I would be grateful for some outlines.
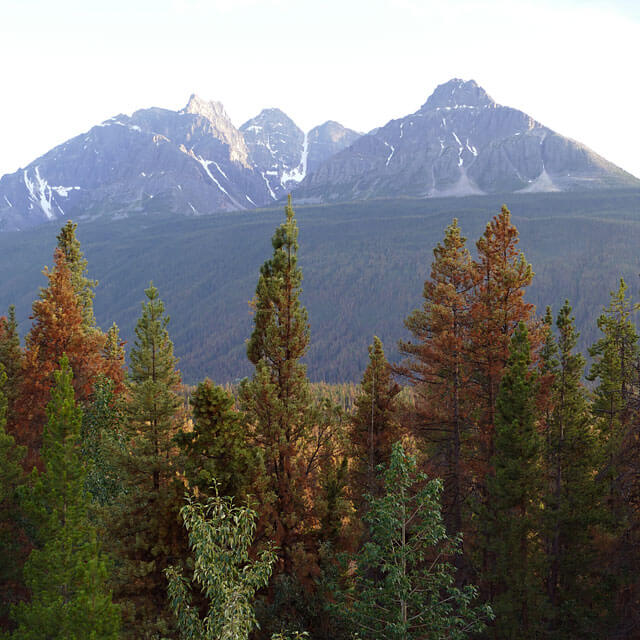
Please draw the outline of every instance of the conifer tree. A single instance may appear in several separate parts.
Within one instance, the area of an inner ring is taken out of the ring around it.
[[[68,360],[64,356],[60,362],[61,369],[54,374],[55,382],[47,409],[48,420],[43,439],[42,455],[44,474],[34,469],[30,487],[25,493],[25,509],[34,523],[36,532],[35,548],[31,551],[24,570],[26,582],[31,594],[31,601],[18,604],[14,612],[17,628],[12,637],[18,640],[79,640],[85,638],[100,640],[118,640],[120,623],[118,609],[112,603],[107,584],[107,564],[97,542],[96,531],[89,522],[88,513],[89,496],[85,492],[85,475],[79,449],[80,429],[82,413],[75,403],[71,371]]]
[[[415,459],[405,453],[401,445],[397,442],[393,447],[389,467],[384,474],[384,494],[378,498],[373,498],[366,519],[371,531],[371,539],[357,555],[357,568],[351,598],[346,614],[357,631],[357,637],[374,640],[408,640],[428,638],[448,638],[460,640],[483,630],[485,619],[491,615],[491,608],[474,605],[478,590],[469,584],[460,590],[454,586],[454,567],[446,560],[459,551],[460,535],[450,539],[443,524],[440,505],[441,482],[437,479],[428,481],[425,475],[418,472]]]
[[[509,359],[500,383],[496,404],[496,424],[494,452],[491,462],[494,473],[488,480],[488,495],[484,531],[488,548],[493,557],[493,573],[490,577],[493,596],[492,607],[496,615],[495,636],[501,638],[539,638],[542,630],[540,613],[544,603],[544,589],[539,577],[542,566],[541,542],[539,538],[540,508],[543,487],[540,475],[541,437],[537,429],[535,403],[537,382],[531,368],[531,356],[527,328],[520,322],[512,338]]]
[[[396,371],[406,377],[412,385],[416,396],[416,414],[417,430],[426,446],[433,472],[444,480],[443,503],[444,518],[449,533],[454,534],[463,528],[463,506],[471,487],[470,471],[473,458],[469,446],[469,434],[472,423],[470,397],[469,344],[471,297],[476,277],[472,260],[456,219],[446,228],[444,240],[435,247],[430,278],[425,281],[423,293],[424,301],[422,308],[413,311],[404,323],[413,336],[413,341],[400,341],[399,350],[407,358]]]
[[[124,390],[125,372],[125,342],[121,341],[118,327],[115,321],[105,334],[105,341],[103,349],[103,356],[105,361],[104,368],[105,375],[112,380],[115,393],[120,393]]]
[[[71,273],[71,281],[73,289],[78,297],[82,314],[83,325],[86,330],[95,327],[95,319],[93,310],[94,288],[98,285],[97,281],[89,279],[87,275],[87,262],[81,250],[80,245],[75,233],[78,225],[69,220],[57,236],[57,246],[62,252]]]
[[[0,630],[7,625],[9,607],[17,601],[19,588],[21,581],[20,570],[23,559],[23,550],[18,533],[19,529],[17,524],[19,508],[17,490],[21,483],[23,474],[21,464],[25,451],[23,447],[16,446],[14,438],[5,431],[8,401],[4,391],[6,385],[7,377],[0,362],[0,550],[0,590],[2,594],[0,601]]]
[[[636,382],[636,365],[640,351],[638,345],[638,335],[632,319],[632,314],[635,310],[631,300],[627,296],[627,286],[622,278],[618,290],[611,293],[611,302],[598,319],[597,324],[603,335],[589,350],[589,354],[593,360],[588,379],[597,383],[592,409],[597,420],[607,451],[608,464],[612,465],[611,456],[619,446],[630,412],[630,399],[633,387]],[[610,476],[615,477],[615,470],[610,468]]]
[[[378,496],[381,489],[377,469],[380,464],[388,465],[392,444],[400,438],[400,428],[396,421],[394,400],[401,388],[392,379],[390,368],[385,356],[381,340],[375,335],[374,340],[369,347],[369,362],[362,379],[361,386],[362,392],[357,398],[351,434],[351,439],[353,446],[352,454],[356,460],[356,468],[353,481],[355,491],[361,493],[367,492],[370,496]]]
[[[8,310],[7,316],[0,317],[0,363],[4,368],[7,379],[4,392],[7,398],[7,422],[12,425],[13,419],[14,405],[19,391],[23,357],[15,314],[15,308],[12,304]]]
[[[213,384],[210,380],[206,380],[198,385],[191,398],[193,426],[192,430],[181,430],[176,439],[184,453],[185,475],[190,487],[197,489],[199,495],[206,496],[215,482],[220,494],[224,496],[244,497],[259,461],[247,441],[241,414],[234,409],[234,397],[221,387]]]
[[[180,378],[167,328],[169,319],[164,313],[164,306],[153,284],[145,291],[147,299],[135,329],[136,337],[130,355],[128,398],[122,430],[123,447],[113,451],[122,483],[122,493],[110,508],[108,523],[119,560],[119,571],[116,577],[115,598],[125,606],[125,638],[148,638],[172,633],[173,621],[166,597],[166,582],[162,570],[185,553],[186,537],[177,519],[185,487],[177,475],[181,469],[179,453],[174,440],[182,421],[182,400],[179,394]]]
[[[594,571],[597,556],[594,539],[603,519],[600,507],[599,486],[593,481],[597,463],[596,447],[590,423],[590,415],[586,392],[581,380],[585,363],[583,356],[574,351],[578,336],[570,305],[566,300],[556,319],[558,335],[558,362],[553,389],[553,406],[545,439],[546,489],[543,501],[545,507],[543,524],[547,553],[547,595],[550,607],[548,637],[555,638],[580,637],[598,637],[597,616],[606,609],[600,601],[599,580]]]
[[[495,426],[496,400],[500,381],[509,356],[509,344],[519,322],[532,323],[534,306],[524,301],[525,290],[531,283],[533,276],[532,268],[518,248],[518,231],[511,221],[511,215],[507,207],[503,206],[500,213],[488,223],[484,233],[477,243],[478,257],[475,267],[477,284],[473,296],[471,334],[471,368],[475,394],[474,403],[479,414],[478,425],[478,458],[480,474],[485,476],[493,453],[493,434]],[[533,350],[537,351],[539,339],[535,331],[530,331],[529,339]]]
[[[310,498],[313,460],[306,459],[310,443],[313,414],[305,364],[299,362],[308,349],[309,333],[307,314],[299,299],[302,277],[297,258],[298,231],[290,197],[286,209],[286,221],[278,227],[272,239],[273,257],[262,265],[254,302],[255,308],[254,329],[247,347],[248,357],[255,367],[253,379],[243,381],[240,391],[241,408],[246,412],[252,435],[263,454],[265,467],[263,485],[259,490],[261,509],[259,525],[263,535],[278,547],[284,573],[302,580],[307,579],[317,571],[317,551],[314,540],[316,522]]]
[[[618,595],[615,627],[620,636],[629,633],[632,628],[640,628],[640,519],[638,508],[640,504],[637,423],[638,363],[640,351],[633,315],[637,309],[627,292],[627,286],[621,278],[618,290],[611,292],[611,301],[597,320],[602,336],[588,351],[593,360],[588,379],[597,383],[592,408],[601,448],[597,483],[602,485],[608,513],[611,543],[602,547],[601,567],[616,584]]]
[[[52,270],[45,269],[44,273],[49,281],[49,287],[41,290],[39,299],[33,303],[33,324],[27,336],[19,389],[11,430],[23,445],[27,445],[27,469],[37,463],[45,417],[45,408],[49,398],[53,380],[53,372],[59,359],[66,354],[74,374],[73,382],[77,400],[83,404],[90,398],[96,378],[103,371],[104,363],[102,352],[105,337],[96,330],[86,331],[83,325],[82,311],[79,300],[73,289],[70,270],[61,250],[57,249],[54,255],[55,265]]]

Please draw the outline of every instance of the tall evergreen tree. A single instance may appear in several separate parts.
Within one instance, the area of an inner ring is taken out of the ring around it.
[[[17,491],[23,479],[23,475],[21,463],[25,452],[25,448],[16,446],[14,438],[5,431],[8,401],[4,393],[7,377],[0,362],[0,550],[0,590],[2,594],[0,601],[0,630],[7,626],[10,607],[18,601],[21,582],[20,570],[23,560],[23,546],[20,541],[18,519],[19,508]]]
[[[163,572],[169,564],[182,557],[186,549],[186,537],[177,520],[185,487],[178,474],[181,470],[179,452],[174,440],[183,419],[182,404],[179,388],[181,381],[167,328],[169,319],[164,313],[164,306],[155,287],[151,284],[145,291],[147,299],[135,329],[136,337],[130,355],[128,398],[122,432],[124,447],[113,452],[122,482],[123,493],[111,506],[108,526],[114,539],[114,546],[120,560],[115,593],[117,600],[125,605],[125,637],[150,639],[159,633],[161,638],[173,633],[173,621],[166,597],[166,583]]]
[[[596,382],[592,410],[599,436],[600,451],[600,467],[596,481],[603,486],[608,513],[611,544],[603,545],[600,565],[607,568],[610,577],[617,585],[618,598],[615,627],[619,635],[632,634],[640,630],[640,466],[638,462],[638,412],[637,399],[639,375],[638,364],[640,353],[637,331],[633,319],[637,307],[628,295],[626,283],[621,279],[618,290],[611,292],[611,301],[597,320],[602,336],[588,351],[593,360],[588,379]]]
[[[71,272],[61,250],[57,249],[54,255],[55,265],[53,269],[44,271],[49,281],[49,286],[41,290],[39,299],[33,303],[33,324],[26,338],[26,345],[16,405],[10,429],[20,442],[28,447],[26,462],[29,468],[37,463],[45,419],[45,410],[53,383],[53,372],[59,360],[65,353],[74,372],[73,384],[78,402],[85,403],[90,398],[96,378],[104,369],[102,351],[104,336],[96,330],[86,331],[83,325],[82,308],[72,285]]]
[[[273,257],[262,265],[254,300],[255,308],[254,329],[247,347],[248,357],[256,368],[252,380],[245,380],[240,389],[241,408],[246,412],[252,436],[264,455],[265,473],[260,491],[261,507],[259,526],[267,539],[274,541],[279,550],[281,564],[278,569],[301,580],[308,579],[317,572],[317,550],[314,533],[317,525],[312,509],[312,460],[308,459],[313,418],[306,368],[300,361],[309,345],[309,329],[307,313],[300,301],[302,274],[297,260],[298,230],[290,198],[285,210],[287,220],[278,227],[272,239]]]
[[[75,232],[78,225],[69,220],[57,236],[57,246],[62,252],[71,273],[71,283],[80,303],[83,325],[86,330],[95,327],[96,322],[93,309],[94,289],[98,284],[96,280],[92,280],[87,277],[87,260],[85,259]]]
[[[361,382],[362,393],[357,398],[351,434],[351,439],[353,446],[352,454],[356,460],[356,466],[353,482],[355,491],[362,493],[366,491],[370,496],[378,496],[381,489],[377,469],[380,464],[388,465],[392,444],[400,438],[400,429],[395,412],[394,401],[400,389],[391,376],[391,371],[385,356],[381,340],[374,335],[374,341],[369,347],[369,362]]]
[[[544,593],[540,573],[542,566],[542,548],[539,536],[540,508],[543,488],[540,473],[541,437],[537,429],[535,400],[537,382],[531,368],[531,356],[527,328],[520,322],[512,338],[509,359],[500,383],[496,404],[496,424],[494,452],[491,462],[494,473],[488,478],[488,495],[484,531],[488,548],[493,557],[493,572],[491,576],[493,599],[492,606],[496,616],[494,635],[498,638],[540,638]]]
[[[25,492],[25,509],[34,523],[36,532],[35,548],[31,551],[24,570],[27,585],[31,593],[31,601],[18,604],[15,610],[17,628],[12,637],[21,640],[78,640],[89,638],[99,640],[118,640],[120,627],[119,611],[112,603],[107,584],[107,565],[98,545],[96,533],[88,518],[89,497],[85,491],[85,475],[79,449],[80,429],[82,413],[75,403],[71,371],[68,360],[64,356],[60,363],[61,369],[54,374],[55,382],[47,409],[48,420],[43,439],[42,456],[45,472],[41,473],[34,469],[30,489]]]
[[[570,304],[566,300],[556,319],[558,335],[558,362],[553,388],[553,405],[545,439],[546,492],[543,499],[544,509],[543,531],[546,539],[547,559],[547,595],[550,607],[548,636],[554,638],[578,638],[601,637],[597,617],[606,609],[600,600],[600,579],[595,568],[597,558],[594,539],[602,522],[598,484],[594,483],[594,473],[597,467],[597,454],[586,391],[581,381],[585,362],[583,355],[574,352],[578,337]]]
[[[443,512],[448,531],[453,535],[463,528],[463,506],[472,486],[471,466],[473,461],[469,444],[473,408],[470,403],[469,341],[471,298],[476,276],[473,262],[456,219],[446,228],[444,241],[436,246],[430,276],[424,283],[422,308],[413,311],[404,322],[413,337],[413,341],[400,341],[399,350],[407,358],[397,370],[410,381],[416,396],[416,414],[417,432],[426,446],[433,473],[444,479]]]
[[[23,357],[18,330],[18,326],[15,315],[15,308],[12,304],[8,310],[7,316],[0,317],[0,363],[4,368],[7,379],[4,392],[7,398],[7,421],[10,425],[13,421],[14,407],[19,392]]]
[[[493,452],[493,437],[495,425],[496,399],[501,378],[509,356],[509,347],[512,336],[520,322],[532,323],[534,306],[524,301],[524,294],[533,277],[532,267],[518,249],[519,235],[507,207],[503,206],[500,213],[488,223],[484,233],[477,243],[478,259],[476,264],[477,282],[473,298],[472,314],[471,349],[472,377],[475,389],[474,404],[479,415],[478,424],[478,460],[480,473],[486,475]],[[538,336],[532,331],[528,337],[534,350],[538,348]]]

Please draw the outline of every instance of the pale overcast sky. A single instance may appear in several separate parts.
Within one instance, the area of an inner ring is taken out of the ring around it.
[[[2,0],[0,11],[0,174],[18,170],[57,144],[118,113],[149,107],[182,108],[191,93],[221,101],[237,127],[265,107],[279,107],[305,130],[331,118],[363,132],[418,109],[437,85],[453,77],[476,80],[499,103],[519,108],[556,131],[580,141],[628,171],[640,176],[639,80],[637,67],[640,60],[640,0],[629,0],[205,0]]]

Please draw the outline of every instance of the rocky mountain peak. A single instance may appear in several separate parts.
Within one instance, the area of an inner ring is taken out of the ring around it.
[[[222,103],[215,101],[207,101],[192,93],[187,104],[182,112],[202,116],[209,120],[212,124],[217,125],[220,120],[229,121],[229,117],[226,112]]]
[[[421,111],[429,111],[437,109],[453,109],[463,107],[490,107],[496,105],[495,101],[488,95],[486,91],[473,80],[465,81],[459,78],[455,78],[447,82],[439,85],[421,108]]]

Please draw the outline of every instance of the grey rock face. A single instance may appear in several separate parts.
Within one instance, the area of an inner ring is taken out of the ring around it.
[[[251,208],[264,204],[270,200],[266,185],[249,160],[249,152],[241,133],[235,128],[219,103],[206,102],[193,95],[184,109],[178,112],[155,108],[137,111],[130,117],[120,114],[53,149],[23,169],[0,178],[0,230],[28,228],[49,220],[66,217],[78,219],[105,214],[118,216],[159,211],[190,215]]]
[[[286,114],[278,109],[265,109],[257,116],[244,123],[240,128],[250,152],[251,161],[256,167],[268,188],[272,201],[282,197],[306,176],[307,137]]]
[[[336,122],[329,121],[305,133],[284,113],[278,109],[265,109],[257,116],[248,121],[240,127],[250,152],[250,158],[268,186],[273,201],[282,198],[289,192],[295,190],[305,177],[314,171],[331,156],[347,147],[358,138],[361,134],[346,128]]]
[[[334,121],[328,121],[312,129],[308,134],[308,142],[309,150],[307,162],[308,173],[310,174],[316,171],[320,165],[321,165],[332,156],[354,143],[362,134],[347,128]]]
[[[350,146],[332,157],[304,180],[297,191],[297,201],[329,201],[403,196],[430,197],[525,191],[549,191],[604,187],[640,186],[640,181],[580,144],[559,135],[518,110],[499,105],[473,81],[454,79],[438,87],[421,108],[411,115],[392,121],[357,140]]]

